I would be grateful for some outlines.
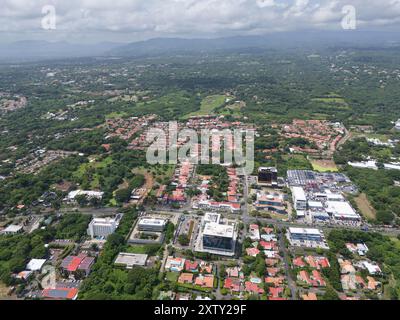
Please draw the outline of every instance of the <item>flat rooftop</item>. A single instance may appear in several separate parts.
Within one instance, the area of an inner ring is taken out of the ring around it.
[[[215,236],[222,237],[233,238],[234,236],[234,225],[224,225],[212,222],[207,222],[209,223],[206,223],[204,228],[203,235]]]
[[[290,227],[289,230],[290,233],[293,234],[305,234],[314,235],[318,235],[322,236],[322,232],[320,230],[311,228],[296,228]]]
[[[115,261],[115,264],[119,264],[126,265],[128,268],[136,265],[139,266],[145,266],[148,256],[147,254],[143,254],[123,253],[119,253]]]
[[[219,223],[221,215],[217,213],[207,212],[206,212],[204,216],[203,220],[205,223],[210,222]]]
[[[305,201],[307,200],[305,192],[303,188],[301,187],[292,187],[292,192],[296,200]]]
[[[348,202],[328,201],[327,202],[327,212],[331,213],[332,214],[338,215],[346,217],[359,217],[359,216],[351,206]]]
[[[165,225],[167,222],[168,221],[164,219],[150,218],[143,218],[139,221],[139,225],[146,225],[161,226]]]

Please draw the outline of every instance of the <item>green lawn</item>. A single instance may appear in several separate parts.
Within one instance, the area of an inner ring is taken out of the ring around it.
[[[112,163],[113,159],[110,155],[109,157],[107,157],[101,161],[97,161],[81,164],[75,173],[74,172],[74,177],[79,180],[85,179],[85,175],[86,175],[88,171],[97,169],[104,168]],[[90,182],[90,188],[95,189],[99,188],[99,177],[96,173],[91,177]]]
[[[171,282],[174,283],[176,283],[179,276],[179,273],[177,272],[167,272],[166,275],[166,279]]]
[[[197,116],[208,115],[212,114],[215,109],[224,105],[226,99],[226,95],[211,95],[213,96],[208,96],[203,99],[201,103],[200,110],[188,114],[181,118],[186,119],[192,116]]]

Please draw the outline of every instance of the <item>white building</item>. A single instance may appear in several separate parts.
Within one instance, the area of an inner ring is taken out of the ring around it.
[[[400,130],[400,119],[398,120],[397,121],[395,125],[395,129],[397,130]]]
[[[163,232],[166,226],[167,222],[167,220],[163,219],[143,218],[138,222],[138,227],[139,231],[161,232]]]
[[[69,201],[74,201],[77,196],[85,196],[89,199],[95,198],[101,200],[103,196],[104,192],[96,191],[89,191],[79,190],[76,190],[72,191],[68,194],[67,199]]]
[[[20,233],[23,231],[23,227],[18,225],[10,225],[0,232],[2,234],[10,235]]]
[[[46,263],[46,259],[33,259],[27,264],[26,269],[30,271],[40,271],[45,263]]]
[[[115,264],[124,266],[128,269],[132,269],[134,265],[135,266],[145,266],[148,258],[148,254],[143,254],[123,253],[119,253],[115,261]]]
[[[327,206],[326,210],[331,216],[333,218],[337,220],[344,220],[361,221],[361,217],[355,211],[348,202],[336,201],[327,201]]]
[[[92,238],[105,238],[107,237],[115,231],[118,226],[119,222],[115,219],[111,218],[94,218],[89,224],[87,232]]]
[[[326,242],[323,234],[321,230],[310,228],[296,228],[290,227],[287,233],[287,237],[291,245],[296,246],[301,246],[315,248],[320,248],[329,249],[329,248]]]
[[[303,188],[301,187],[293,187],[291,188],[292,194],[292,196],[294,207],[297,210],[303,211],[301,210],[306,210],[307,206],[307,200],[305,192]]]

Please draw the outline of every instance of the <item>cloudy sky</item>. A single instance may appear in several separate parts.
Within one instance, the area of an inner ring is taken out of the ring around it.
[[[343,24],[349,28],[354,27],[353,19],[354,13],[356,18],[356,29],[361,30],[377,30],[400,31],[400,0],[0,0],[0,42],[8,42],[20,40],[46,40],[50,41],[65,40],[72,42],[97,42],[106,41],[129,42],[158,37],[214,37],[238,35],[252,35],[280,31],[307,30],[343,30]]]

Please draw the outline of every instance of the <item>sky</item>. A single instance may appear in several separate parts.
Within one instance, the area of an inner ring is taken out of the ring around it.
[[[242,35],[257,35],[280,31],[313,30],[341,30],[346,31],[350,29],[365,30],[400,31],[400,0],[0,0],[0,43],[27,40],[66,41],[77,43],[116,42],[132,42],[159,37],[208,38]]]

